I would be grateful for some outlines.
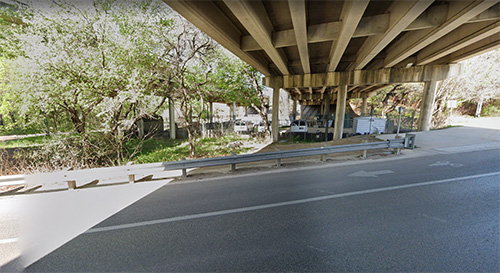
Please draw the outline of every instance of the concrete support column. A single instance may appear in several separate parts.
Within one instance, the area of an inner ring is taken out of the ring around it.
[[[236,102],[233,102],[232,111],[232,119],[235,120],[236,120]]]
[[[422,104],[421,106],[418,127],[418,131],[429,131],[431,123],[433,107],[437,88],[439,82],[434,80],[429,82],[425,82],[424,89]]]
[[[344,122],[345,110],[346,106],[347,94],[348,86],[346,85],[340,85],[338,88],[337,98],[336,109],[335,122],[334,135],[334,139],[340,139],[342,138]]]
[[[209,122],[212,123],[213,123],[213,102],[209,102],[209,112],[210,110],[209,117]]]
[[[272,141],[274,142],[278,142],[279,136],[279,99],[280,87],[278,86],[273,86],[273,92],[272,113],[272,122],[271,131]]]
[[[138,135],[140,138],[144,137],[145,134],[144,129],[144,120],[142,119],[140,120],[138,120],[136,124],[137,124],[138,134]]]
[[[169,115],[170,133],[170,139],[176,139],[176,132],[175,115],[175,107],[174,102],[172,98],[169,98]]]
[[[367,116],[367,112],[368,100],[367,102],[368,96],[365,94],[363,94],[362,97],[362,101],[361,116]]]
[[[330,88],[326,88],[324,96],[325,100],[324,118],[325,116],[325,141],[328,141],[328,131],[329,127],[328,125],[329,121],[330,109]]]

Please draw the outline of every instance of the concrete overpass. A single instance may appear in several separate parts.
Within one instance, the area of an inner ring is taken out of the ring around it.
[[[500,47],[500,5],[498,0],[456,1],[409,0],[401,1],[338,0],[334,1],[296,0],[245,0],[241,1],[227,0],[196,1],[188,0],[165,0],[173,9],[236,55],[265,75],[264,84],[274,89],[272,121],[278,121],[279,89],[283,88],[297,101],[304,105],[326,104],[325,109],[330,109],[330,104],[336,104],[334,138],[341,138],[346,101],[350,98],[363,98],[363,112],[366,113],[367,99],[376,90],[394,83],[425,82],[424,95],[418,130],[429,131],[433,104],[437,83],[460,72],[457,62],[485,52]],[[273,122],[272,131],[273,141],[278,140],[278,122]]]

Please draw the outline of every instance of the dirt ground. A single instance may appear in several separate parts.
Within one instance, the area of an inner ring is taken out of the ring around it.
[[[342,139],[325,142],[302,143],[284,142],[272,143],[261,149],[258,153],[281,151],[290,150],[344,145],[380,141],[373,135],[361,135]],[[293,168],[301,166],[315,165],[322,164],[358,160],[362,160],[362,151],[348,152],[325,155],[321,161],[321,156],[314,156],[295,158],[281,159],[282,168]],[[226,175],[231,173],[231,166],[220,166],[195,169],[188,173],[188,180],[194,180]],[[273,160],[239,164],[236,167],[236,173],[241,174],[267,170],[277,168],[276,161]],[[393,152],[386,149],[380,150],[372,150],[367,153],[368,158],[391,156]],[[175,181],[181,181],[186,179],[179,178]]]
[[[310,148],[325,147],[341,145],[355,144],[359,143],[368,142],[373,142],[378,141],[374,135],[361,135],[357,136],[330,141],[326,142],[299,143],[293,142],[285,142],[281,141],[277,143],[272,143],[258,152],[260,153],[265,152],[269,152],[289,150]]]

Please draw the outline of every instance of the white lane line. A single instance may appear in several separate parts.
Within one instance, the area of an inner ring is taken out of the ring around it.
[[[116,230],[139,227],[188,220],[224,215],[272,208],[306,203],[326,200],[352,196],[381,192],[404,189],[425,186],[471,179],[482,178],[492,176],[500,175],[500,172],[499,172],[476,175],[454,178],[439,180],[418,183],[405,185],[395,186],[373,189],[352,192],[316,197],[290,201],[255,206],[219,211],[190,215],[168,218],[132,223],[104,227],[92,228],[84,233],[91,233]]]
[[[317,251],[324,252],[325,250],[320,248],[309,245],[308,248],[309,248],[313,249]]]
[[[436,217],[421,213],[419,213],[419,215],[425,218],[426,218],[438,221],[442,223],[447,223],[447,221],[443,219]]]
[[[14,243],[18,241],[18,238],[12,238],[8,239],[2,239],[0,240],[0,244],[5,244]]]

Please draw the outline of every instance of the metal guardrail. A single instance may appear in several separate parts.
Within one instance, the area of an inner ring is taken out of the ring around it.
[[[9,176],[0,176],[0,186],[7,186],[16,185],[20,185],[20,181],[24,181],[25,175],[11,175]]]
[[[260,161],[277,160],[277,166],[281,165],[281,159],[299,157],[322,155],[345,152],[392,148],[404,148],[405,139],[396,139],[383,142],[379,142],[355,144],[324,147],[271,152],[245,155],[237,155],[205,159],[187,160],[172,162],[165,162],[160,165],[166,170],[174,170],[183,169],[183,176],[186,176],[186,169],[205,167],[224,165],[232,165],[232,170],[235,170],[235,165],[238,164]]]
[[[93,186],[97,186],[100,180],[115,176],[123,176],[128,177],[128,182],[132,183],[150,180],[154,179],[153,178],[152,172],[162,172],[174,170],[182,170],[183,177],[187,177],[187,169],[216,166],[225,165],[231,165],[231,171],[236,171],[236,164],[263,161],[276,160],[277,166],[281,167],[281,160],[287,158],[302,157],[319,155],[321,156],[334,153],[383,149],[399,149],[404,148],[413,149],[415,145],[415,134],[407,134],[405,138],[388,140],[388,141],[333,146],[262,153],[241,155],[236,155],[213,158],[154,163],[135,165],[129,165],[116,167],[92,169],[90,178],[87,170],[66,171],[39,175],[46,180],[63,182],[67,183],[69,189],[75,189]],[[21,175],[0,177],[0,186],[26,185],[25,180],[27,176]],[[32,192],[42,187],[35,184],[33,188],[15,190],[11,193],[19,193]],[[136,180],[136,176],[143,176]]]

